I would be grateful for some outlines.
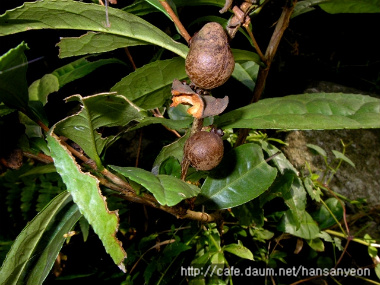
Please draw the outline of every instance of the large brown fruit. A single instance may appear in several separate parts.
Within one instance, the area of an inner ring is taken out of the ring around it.
[[[223,142],[220,136],[212,132],[200,131],[191,136],[186,142],[184,149],[184,153],[185,157],[189,160],[192,166],[198,170],[208,170],[212,169],[218,165],[222,159],[224,151]]]
[[[214,21],[206,24],[190,41],[190,49],[185,61],[186,72],[192,82],[197,86],[203,89],[212,89],[225,83],[231,75],[234,69],[235,64],[233,56],[230,49],[227,36],[222,26]]]

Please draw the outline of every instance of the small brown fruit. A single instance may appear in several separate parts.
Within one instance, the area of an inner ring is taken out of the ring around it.
[[[214,132],[210,132],[200,131],[191,136],[186,142],[184,149],[184,153],[186,158],[190,161],[191,165],[198,170],[211,170],[219,164],[222,159],[224,151],[223,142],[220,136]]]
[[[234,70],[235,62],[231,51],[229,45],[227,36],[222,26],[214,21],[206,24],[190,41],[190,48],[185,64],[186,72],[192,82],[197,86],[203,89],[212,89],[225,83],[229,78]]]

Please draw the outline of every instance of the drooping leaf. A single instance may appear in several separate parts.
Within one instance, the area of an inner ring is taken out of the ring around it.
[[[130,128],[130,131],[136,130],[143,127],[153,124],[161,124],[170,129],[177,130],[179,130],[184,129],[189,127],[193,121],[194,120],[190,118],[182,120],[175,120],[157,117],[144,117],[143,119],[139,120],[139,123],[135,126]]]
[[[262,145],[263,150],[270,156],[277,155],[272,158],[272,163],[276,166],[282,177],[281,176],[280,180],[286,179],[283,183],[283,187],[278,188],[284,201],[289,208],[292,213],[293,220],[296,227],[300,226],[301,218],[305,212],[306,204],[306,191],[301,179],[298,176],[298,171],[294,167],[280,151],[274,146],[264,141]],[[290,188],[287,188],[289,181],[291,181],[291,185]]]
[[[7,115],[15,111],[16,110],[7,106],[2,103],[0,103],[0,117],[6,116]]]
[[[312,239],[317,238],[320,230],[316,223],[309,214],[305,211],[302,216],[295,219],[294,214],[291,210],[287,210],[284,214],[283,218],[277,228],[281,231],[288,233],[301,238],[308,239]],[[296,220],[300,221],[300,225],[297,225],[298,221]]]
[[[185,61],[179,57],[178,57],[167,60],[159,60],[144,66],[131,73],[111,88],[111,91],[116,92],[124,96],[141,108],[146,109],[151,109],[162,106],[171,96],[171,87],[174,79],[183,80],[187,78],[187,75],[185,71]]]
[[[200,192],[199,188],[193,185],[187,183],[175,177],[167,175],[157,175],[157,176],[150,172],[139,168],[131,167],[127,167],[109,166],[114,170],[135,182],[139,183],[154,195],[154,196],[161,205],[173,206],[177,204],[182,200],[196,196]]]
[[[68,98],[67,101],[79,101],[83,108],[77,113],[61,121],[56,124],[56,132],[70,139],[78,144],[90,158],[94,160],[99,167],[101,165],[99,156],[103,150],[105,146],[115,139],[115,136],[110,136],[103,138],[99,132],[99,128],[104,127],[124,126],[133,120],[141,119],[142,115],[136,107],[130,104],[123,96],[110,93],[104,93],[85,97],[85,99],[79,95],[74,95]]]
[[[57,91],[68,83],[83,77],[87,75],[96,69],[103,66],[107,64],[118,63],[124,63],[119,60],[115,59],[102,59],[93,61],[89,61],[88,58],[81,58],[77,60],[59,68],[53,71],[52,73],[44,75],[42,78],[35,81],[29,86],[29,99],[33,101],[40,101],[44,106],[47,101],[47,96],[52,93]]]
[[[325,150],[319,146],[312,144],[307,144],[307,147],[311,149],[323,157],[327,158],[327,154]]]
[[[258,65],[264,66],[264,65],[261,61],[261,60],[258,54],[257,53],[245,50],[235,49],[231,49],[232,52],[234,57],[235,62],[243,63],[248,61],[252,61]]]
[[[189,134],[183,136],[177,140],[170,144],[162,148],[162,149],[156,158],[153,164],[152,173],[157,174],[159,173],[159,170],[161,163],[170,157],[172,157],[178,160],[178,161],[182,161],[183,157],[183,151],[185,143],[189,136]]]
[[[106,251],[121,270],[125,272],[123,261],[126,257],[126,253],[123,248],[121,243],[116,236],[119,224],[119,219],[117,211],[109,211],[107,205],[106,199],[102,194],[99,187],[99,181],[91,174],[82,172],[71,153],[62,145],[59,138],[53,132],[54,126],[47,137],[48,144],[51,150],[51,154],[56,168],[76,204],[81,212],[90,224],[102,242]]]
[[[232,76],[246,86],[252,92],[253,92],[256,82],[258,72],[259,68],[259,65],[252,61],[248,61],[241,64],[237,63],[235,64],[235,68],[232,74]]]
[[[81,215],[77,205],[72,202],[72,197],[66,190],[57,196],[27,225],[15,240],[0,270],[0,284],[14,285],[19,284],[33,284],[37,285],[42,284],[49,273],[53,265],[65,239],[64,234],[70,231]]]
[[[27,61],[24,51],[28,49],[27,45],[23,42],[14,48],[9,50],[9,51],[0,57],[0,101],[4,103],[9,107],[21,110],[28,110],[28,88],[26,79]]]
[[[116,49],[121,48],[140,45],[148,45],[148,42],[132,38],[125,37],[118,35],[103,33],[89,32],[79,37],[66,37],[61,39],[57,45],[59,48],[59,57],[62,58],[82,55],[93,54],[111,51]]]
[[[325,1],[319,4],[320,8],[327,12],[332,14],[341,13],[380,13],[380,0],[363,0],[359,1],[353,0],[336,0],[332,1]]]
[[[42,78],[35,81],[30,85],[28,89],[29,97],[30,100],[39,101],[44,105],[47,103],[47,96],[50,94],[59,90],[59,82],[57,77],[52,74],[47,74],[42,77]]]
[[[310,94],[291,95],[279,98],[270,98],[261,100],[258,102],[229,112],[215,119],[215,124],[222,128],[239,128],[272,129],[305,130],[330,129],[347,129],[370,128],[380,128],[380,99],[364,95],[336,93],[316,93]]]
[[[339,221],[342,219],[343,215],[343,209],[341,204],[338,199],[334,198],[330,198],[325,201],[325,202],[326,206],[324,205],[322,203],[322,205],[319,210],[313,213],[312,212],[312,217],[318,222],[321,229],[325,229],[335,224],[336,224],[336,222],[330,212],[332,212],[337,220]],[[326,207],[327,206],[330,210],[331,211],[329,211]]]
[[[237,148],[226,154],[221,163],[212,174],[209,175],[202,186],[202,190],[196,201],[197,204],[206,204],[209,209],[221,209],[233,207],[243,204],[257,197],[269,188],[275,178],[277,173],[276,169],[270,166],[265,162],[261,148],[256,144],[246,144]]]
[[[189,48],[183,44],[174,41],[165,33],[143,19],[115,8],[109,7],[108,12],[110,27],[107,27],[105,23],[106,18],[105,8],[99,5],[68,0],[61,0],[51,1],[43,0],[35,2],[27,2],[22,6],[8,11],[4,14],[0,16],[0,36],[8,35],[35,29],[69,29],[82,30],[106,33],[144,41],[167,49],[185,58]]]
[[[303,1],[298,1],[295,6],[294,10],[291,16],[291,18],[293,18],[302,14],[315,10],[315,8],[313,8],[319,4],[319,3],[326,2],[326,0],[305,0]]]
[[[332,151],[334,155],[337,159],[340,159],[344,161],[353,167],[355,167],[355,166],[354,162],[345,155],[342,153],[338,151],[334,150],[332,150]]]
[[[247,259],[250,260],[254,260],[252,252],[247,248],[240,244],[236,244],[233,243],[223,246],[223,251],[231,253],[241,258]]]

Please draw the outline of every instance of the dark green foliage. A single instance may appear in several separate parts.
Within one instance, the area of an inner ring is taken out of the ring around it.
[[[225,155],[218,167],[209,171],[186,170],[183,148],[198,121],[189,114],[189,106],[185,104],[173,108],[172,96],[184,96],[186,104],[204,94],[172,89],[173,80],[188,81],[184,61],[189,47],[179,36],[167,12],[157,0],[137,1],[123,9],[99,6],[98,1],[44,0],[27,3],[0,16],[0,36],[7,37],[31,30],[63,30],[58,45],[60,57],[86,56],[44,71],[40,77],[28,72],[28,45],[20,40],[0,57],[0,127],[1,134],[0,173],[0,284],[65,284],[71,282],[113,284],[251,284],[254,280],[258,284],[289,284],[300,281],[306,276],[244,276],[191,274],[191,269],[213,270],[282,268],[351,266],[351,262],[360,267],[374,267],[371,282],[380,276],[376,241],[360,231],[354,237],[342,220],[347,219],[347,208],[365,212],[365,203],[339,197],[327,187],[342,163],[355,165],[343,151],[332,150],[335,158],[330,165],[326,158],[326,151],[315,145],[308,146],[325,160],[326,167],[321,178],[315,173],[299,173],[280,150],[281,136],[273,130],[300,130],[380,128],[380,99],[360,94],[328,93],[301,94],[263,99],[247,105],[260,80],[260,73],[268,62],[252,51],[253,39],[242,29],[230,43],[236,63],[232,78],[222,87],[211,91],[215,97],[229,96],[229,105],[225,113],[204,118],[205,131],[214,127],[223,128]],[[221,15],[211,9],[223,7],[224,0],[174,1],[167,1],[192,29],[201,22],[213,20],[226,24],[232,16],[231,12]],[[351,1],[324,3],[318,0],[301,0],[296,4],[294,17],[318,8],[333,14],[343,12],[361,13],[378,12],[378,0],[368,0],[358,4]],[[356,277],[319,276],[323,282],[335,281],[339,284],[350,284]],[[253,21],[260,11],[266,11],[268,1],[256,1],[249,11]],[[364,256],[346,255],[347,247],[353,244],[369,249]],[[124,47],[131,47],[137,66],[118,51]],[[245,144],[235,147],[242,128],[250,130]],[[9,163],[15,149],[21,154],[19,170]],[[86,79],[98,72],[97,80]],[[126,153],[138,159],[125,159]],[[204,11],[198,8],[204,5],[210,6]],[[213,101],[199,99],[206,105]],[[271,17],[269,26],[278,20]],[[288,3],[281,3],[282,10]]]

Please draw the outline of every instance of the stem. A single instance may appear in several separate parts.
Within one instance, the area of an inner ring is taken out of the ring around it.
[[[370,246],[378,248],[380,248],[380,244],[372,243],[370,243],[364,240],[357,238],[352,238],[351,240],[358,243],[362,244],[366,246]],[[347,239],[347,235],[346,234],[331,230],[326,229],[325,232],[329,233],[329,234],[343,238]]]
[[[338,220],[331,210],[327,205],[323,199],[320,200],[321,202],[325,207],[333,218],[338,226],[339,226],[342,232],[346,237],[347,235],[347,234]]]
[[[250,103],[255,103],[259,100],[264,90],[269,71],[275,55],[283,35],[288,26],[290,21],[290,17],[292,14],[297,0],[290,0],[287,4],[283,9],[282,13],[277,23],[264,56],[266,65],[266,67],[260,67],[252,99],[251,99]],[[239,131],[237,140],[235,144],[235,147],[240,145],[244,143],[249,132],[249,129],[240,129]]]
[[[184,156],[182,161],[181,164],[181,180],[185,180],[190,163],[188,159]],[[203,126],[203,119],[194,118],[192,128],[190,134],[190,136],[197,132],[201,130]]]
[[[252,41],[253,44],[256,50],[256,51],[260,57],[261,60],[264,64],[266,61],[266,59],[259,46],[253,34],[251,29],[250,29],[248,25],[244,25],[245,28]]]
[[[171,18],[178,29],[182,36],[186,41],[188,44],[191,38],[191,37],[177,16],[174,12],[169,4],[164,0],[161,0],[159,1]]]

